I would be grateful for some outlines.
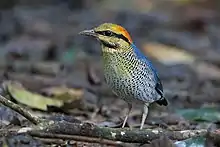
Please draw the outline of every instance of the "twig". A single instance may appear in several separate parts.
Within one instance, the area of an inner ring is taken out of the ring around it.
[[[49,133],[33,132],[28,133],[32,136],[40,138],[45,138],[56,139],[71,140],[85,142],[93,143],[97,143],[109,145],[113,145],[113,146],[117,145],[121,145],[123,143],[121,142],[117,142],[110,140],[98,138],[95,138],[83,136],[72,135],[56,134]]]
[[[6,106],[10,108],[23,116],[31,122],[36,125],[40,123],[41,121],[41,119],[37,118],[39,117],[34,116],[29,112],[25,109],[18,105],[12,102],[6,98],[1,95],[0,96],[0,103],[1,103]]]
[[[26,118],[34,124],[37,125],[32,128],[26,131],[28,133],[33,135],[34,134],[39,134],[37,135],[44,133],[53,135],[59,134],[63,136],[61,137],[66,137],[65,135],[70,135],[86,136],[86,138],[81,138],[86,140],[89,141],[100,142],[100,138],[104,140],[104,139],[116,141],[138,143],[148,143],[148,142],[159,138],[164,135],[174,140],[182,140],[193,137],[198,136],[203,136],[207,134],[207,130],[202,129],[200,130],[194,130],[174,131],[170,131],[159,129],[148,129],[142,130],[136,129],[130,130],[132,129],[111,128],[105,127],[100,127],[90,123],[72,123],[65,121],[54,121],[42,119],[34,116],[29,112],[23,108],[0,95],[0,102],[6,106],[12,109]],[[97,138],[95,139],[88,139],[88,137],[91,138]],[[68,139],[70,138],[67,136],[67,140]],[[78,139],[79,140],[80,136]]]
[[[99,138],[117,141],[135,143],[148,143],[148,142],[159,138],[164,135],[174,140],[182,140],[197,136],[202,136],[206,135],[207,131],[207,130],[203,129],[199,130],[193,130],[175,131],[171,131],[155,129],[147,129],[143,130],[135,129],[126,129],[116,128],[100,127],[90,123],[72,123],[64,121],[51,121],[49,122],[44,122],[40,125],[39,123],[39,128],[35,128],[28,132],[28,133],[32,134],[44,132],[53,134],[72,135],[86,136],[88,137]]]
[[[67,142],[61,139],[52,139],[46,138],[34,137],[33,135],[34,138],[41,141],[45,144],[51,144],[49,145],[54,144],[59,145],[63,145]]]

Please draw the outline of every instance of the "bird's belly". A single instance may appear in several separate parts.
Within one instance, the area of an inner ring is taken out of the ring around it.
[[[125,76],[121,74],[118,74],[117,67],[118,66],[114,66],[116,67],[108,68],[109,69],[104,71],[105,77],[107,83],[110,87],[117,95],[119,97],[128,102],[134,102],[132,101],[141,102],[153,102],[153,99],[155,99],[156,93],[154,85],[150,83],[153,83],[149,77],[140,71],[140,73],[137,69],[136,72],[128,74],[131,76]]]

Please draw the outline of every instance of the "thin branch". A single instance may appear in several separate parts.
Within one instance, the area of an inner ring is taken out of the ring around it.
[[[89,140],[88,138],[99,138],[98,140],[94,139],[93,139],[89,141],[99,141],[100,143],[100,138],[109,140],[125,142],[136,143],[148,143],[148,142],[159,138],[164,135],[174,140],[182,140],[197,136],[203,136],[207,134],[207,130],[202,129],[200,130],[193,130],[175,131],[171,131],[159,129],[146,129],[142,130],[136,129],[126,129],[116,128],[100,127],[90,123],[73,123],[65,121],[55,121],[42,119],[34,116],[29,112],[23,108],[0,95],[0,102],[6,106],[12,109],[26,118],[34,124],[37,125],[32,128],[24,132],[26,132],[30,134],[51,133],[49,134],[71,135],[86,136],[87,138],[85,139]],[[68,136],[67,139],[69,139]]]
[[[27,133],[33,134],[42,132],[54,134],[70,135],[74,135],[85,136],[89,137],[106,139],[116,141],[135,143],[148,143],[148,142],[159,138],[164,135],[174,140],[182,140],[197,136],[202,136],[206,135],[207,131],[207,130],[203,129],[199,130],[193,130],[175,131],[171,131],[156,129],[147,129],[143,130],[135,129],[126,129],[116,128],[100,127],[90,123],[72,123],[64,121],[52,121],[48,122],[42,122],[44,123],[38,125],[38,128],[36,127]]]
[[[98,138],[87,137],[83,136],[72,135],[56,134],[48,133],[34,132],[30,132],[29,134],[34,137],[42,138],[46,139],[45,138],[55,139],[70,140],[85,142],[94,143],[98,143],[103,144],[116,146],[117,144],[117,146],[122,144],[122,142],[118,142],[110,140]]]
[[[67,142],[61,139],[55,139],[41,138],[32,136],[36,139],[39,140],[45,144],[47,144],[52,145],[50,144],[62,145],[66,143]]]
[[[6,106],[10,108],[18,113],[23,116],[31,122],[36,125],[40,123],[42,120],[39,118],[33,115],[25,109],[18,105],[12,102],[6,98],[1,95],[0,96],[0,103],[1,103]]]

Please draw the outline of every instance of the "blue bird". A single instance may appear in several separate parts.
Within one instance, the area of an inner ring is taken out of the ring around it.
[[[128,32],[122,27],[116,24],[109,23],[105,23],[93,29],[89,30],[85,30],[79,33],[81,34],[94,37],[100,42],[102,50],[102,55],[104,70],[104,74],[106,82],[116,95],[121,98],[128,103],[128,108],[129,108],[123,123],[122,128],[124,128],[132,108],[132,104],[138,103],[143,105],[143,112],[140,129],[142,129],[144,125],[148,112],[148,108],[151,103],[155,102],[161,105],[167,106],[168,104],[163,92],[163,87],[160,79],[156,70],[149,59],[135,46]]]

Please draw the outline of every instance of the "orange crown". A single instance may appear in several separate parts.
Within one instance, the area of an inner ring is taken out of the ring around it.
[[[119,32],[120,33],[128,39],[131,44],[133,42],[129,34],[126,30],[126,29],[121,26],[115,24],[115,25],[112,26],[112,28],[115,32]]]

